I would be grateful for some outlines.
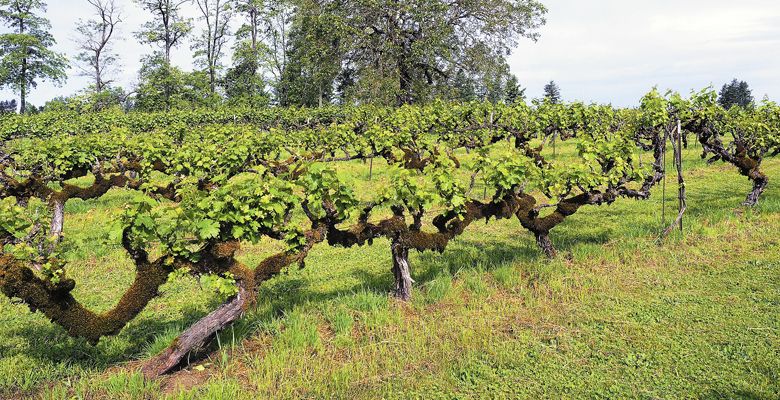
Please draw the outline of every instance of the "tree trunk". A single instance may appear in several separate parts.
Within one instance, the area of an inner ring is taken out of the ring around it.
[[[256,80],[258,67],[257,43],[258,31],[258,26],[257,9],[253,7],[250,10],[251,40],[252,58],[252,70],[251,93],[250,97],[252,106],[254,106],[259,89],[256,84]]]
[[[26,76],[25,67],[23,67],[22,72],[22,81],[20,95],[20,114],[24,114],[24,113],[26,109],[26,81],[25,74]],[[26,60],[23,60],[23,63],[26,63]]]
[[[687,203],[686,188],[683,174],[682,155],[682,132],[681,123],[678,119],[676,132],[672,137],[672,145],[674,152],[674,162],[678,177],[678,215],[670,226],[663,232],[662,237],[666,237],[674,230],[676,226],[679,226],[681,233],[683,232],[683,218],[687,208]]]
[[[406,58],[402,56],[398,61],[397,65],[399,74],[399,91],[397,99],[397,105],[400,106],[413,103],[412,74],[409,67],[406,62]]]
[[[26,109],[27,85],[27,49],[25,45],[24,50],[24,54],[22,60],[22,64],[20,76],[20,114],[24,114]],[[24,20],[20,18],[19,23],[19,33],[24,35],[25,29]]]
[[[215,94],[216,92],[216,66],[212,63],[213,64],[209,67],[210,81],[210,90],[211,94]]]
[[[395,287],[394,296],[403,301],[409,301],[411,298],[411,288],[414,281],[411,276],[410,268],[408,258],[409,249],[401,245],[400,241],[398,239],[394,239],[391,245],[391,250],[393,258],[393,272],[395,280]]]
[[[48,250],[48,254],[52,253],[62,237],[64,222],[64,213],[65,201],[56,197],[51,201],[50,205],[52,212],[52,218],[50,228],[50,234],[52,241]]]
[[[95,83],[96,84],[95,88],[97,93],[101,93],[103,90],[102,76],[100,68],[100,58],[101,56],[100,51],[96,51],[98,52],[95,52]]]
[[[743,146],[738,144],[736,150],[736,155],[732,164],[735,164],[740,170],[741,174],[745,176],[753,182],[753,188],[742,205],[752,207],[756,205],[761,195],[768,185],[768,178],[766,174],[762,172],[760,168],[762,159],[760,157],[755,159],[748,155],[746,150]]]
[[[549,233],[535,233],[537,243],[540,248],[545,254],[549,258],[555,258],[557,254],[552,242],[549,237]]]
[[[768,177],[764,174],[760,172],[756,172],[749,177],[753,180],[753,189],[748,195],[743,205],[751,207],[756,206],[761,195],[764,191],[768,184]]]
[[[239,293],[217,309],[194,324],[178,337],[171,346],[159,355],[144,363],[142,371],[146,379],[154,379],[176,368],[188,354],[205,346],[211,337],[241,317],[251,297],[248,289],[239,283]]]

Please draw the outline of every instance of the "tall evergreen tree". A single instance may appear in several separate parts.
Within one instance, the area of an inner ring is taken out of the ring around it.
[[[51,25],[47,19],[38,14],[45,12],[46,4],[43,0],[0,0],[0,18],[13,32],[0,35],[0,86],[10,87],[20,93],[20,112],[24,113],[27,109],[27,96],[31,88],[37,87],[38,82],[48,80],[58,84],[64,83],[68,77],[65,72],[68,67],[67,60],[64,55],[55,52],[50,48],[56,43],[49,30]]]
[[[513,73],[509,78],[506,84],[506,93],[505,100],[507,104],[515,104],[525,100],[525,93],[526,89],[522,88],[517,77]]]
[[[558,86],[554,81],[550,81],[544,88],[544,96],[550,103],[556,104],[561,101],[561,97],[560,90]]]
[[[13,100],[7,101],[8,100],[0,101],[0,114],[3,114],[16,113],[17,109],[17,103],[15,99],[11,99]]]
[[[456,73],[452,83],[453,94],[452,97],[456,100],[467,102],[476,100],[477,96],[474,79],[467,74],[462,68]]]
[[[316,0],[296,0],[296,13],[290,28],[289,53],[281,84],[287,95],[283,105],[321,106],[334,97],[334,84],[341,71],[342,43],[344,31],[335,17],[336,3],[328,3]]]
[[[495,103],[504,100],[506,96],[507,85],[510,75],[508,64],[501,58],[490,65],[478,64],[477,69],[478,83],[480,98],[485,101],[489,101]]]
[[[351,97],[352,97],[350,93],[356,82],[355,80],[356,71],[349,67],[341,69],[334,82],[335,90],[335,100],[340,104],[349,104]]]
[[[734,79],[729,83],[725,84],[720,91],[718,101],[724,108],[728,109],[734,106],[747,107],[754,101],[749,85],[745,81],[741,81]]]
[[[465,101],[479,100],[493,102],[504,101],[506,97],[512,75],[510,74],[508,64],[502,59],[496,59],[492,64],[478,60],[473,60],[463,65],[446,84],[435,87],[432,93],[435,98],[448,98]]]

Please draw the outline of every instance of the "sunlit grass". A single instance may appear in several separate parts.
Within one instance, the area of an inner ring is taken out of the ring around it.
[[[542,258],[532,237],[513,220],[474,224],[442,254],[411,254],[415,290],[412,304],[400,304],[388,296],[392,283],[389,242],[379,239],[371,246],[347,249],[317,246],[302,269],[293,268],[261,287],[258,308],[220,335],[221,348],[180,375],[197,374],[197,383],[181,386],[139,381],[133,362],[160,351],[183,328],[216,306],[218,299],[191,279],[178,279],[163,286],[163,295],[116,337],[103,339],[97,347],[67,336],[62,329],[4,297],[0,298],[0,397],[105,398],[231,399],[236,398],[593,398],[778,398],[780,391],[780,188],[773,180],[756,210],[746,210],[739,206],[751,185],[729,165],[705,165],[694,148],[686,151],[689,212],[685,220],[686,231],[659,243],[662,202],[666,201],[668,223],[676,206],[676,186],[670,178],[664,200],[658,187],[650,201],[621,200],[610,206],[584,208],[551,233],[560,256],[551,262]],[[120,227],[116,219],[132,192],[114,189],[102,199],[67,203],[65,257],[71,262],[67,273],[79,282],[74,295],[96,311],[110,309],[133,278],[133,268],[119,244]],[[375,159],[371,182],[368,163],[342,163],[339,172],[361,196],[368,196],[388,181],[387,167]],[[241,260],[251,265],[282,248],[277,243],[264,242],[244,249]],[[573,146],[559,143],[555,151],[561,161],[574,154]],[[769,159],[765,167],[770,177],[780,176],[780,160]],[[482,194],[479,180],[473,193]]]

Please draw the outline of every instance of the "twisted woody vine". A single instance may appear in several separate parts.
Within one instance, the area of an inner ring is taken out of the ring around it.
[[[307,109],[289,108],[133,113],[107,112],[78,115],[63,112],[28,116],[6,115],[0,121],[0,291],[42,314],[72,335],[96,343],[103,337],[117,334],[153,300],[170,277],[180,273],[207,276],[226,301],[183,332],[170,347],[144,364],[144,374],[153,378],[175,369],[192,350],[201,347],[259,301],[257,288],[287,268],[304,266],[311,250],[317,246],[357,247],[388,242],[395,284],[391,292],[401,300],[410,300],[414,286],[409,251],[445,251],[447,245],[479,221],[511,220],[534,237],[543,255],[556,258],[555,228],[590,206],[607,206],[621,199],[647,200],[666,173],[664,158],[668,145],[687,146],[692,138],[700,144],[705,160],[730,164],[752,184],[744,206],[756,206],[770,179],[761,169],[762,160],[780,153],[780,106],[767,101],[752,108],[723,109],[710,89],[685,97],[653,91],[643,98],[640,108],[624,109],[579,103],[557,104],[542,101],[531,104],[446,103],[390,108],[366,106]],[[124,205],[121,244],[135,267],[135,279],[112,310],[100,313],[89,310],[71,294],[76,286],[60,253],[66,219],[65,204],[72,199],[98,199],[117,187],[140,193]],[[386,163],[391,178],[373,198],[366,198],[339,170],[344,163],[366,161]],[[284,250],[251,266],[236,259],[243,244],[263,241],[281,242]],[[543,152],[556,139],[576,143],[577,157],[562,161]],[[480,181],[487,196],[475,195]]]

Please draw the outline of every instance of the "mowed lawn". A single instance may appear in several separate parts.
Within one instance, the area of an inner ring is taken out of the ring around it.
[[[389,398],[453,399],[468,398],[716,398],[780,399],[780,159],[767,159],[764,169],[772,179],[760,205],[751,211],[740,206],[751,185],[729,165],[702,163],[695,147],[685,152],[688,205],[684,237],[677,232],[663,242],[657,239],[662,228],[662,187],[657,187],[650,201],[621,200],[609,206],[583,208],[551,233],[560,257],[549,262],[539,254],[532,236],[514,220],[474,224],[442,254],[412,253],[411,262],[416,285],[411,304],[398,303],[387,295],[392,283],[389,243],[383,239],[361,248],[316,247],[302,269],[293,268],[261,287],[259,306],[236,325],[221,334],[208,358],[193,359],[188,368],[156,382],[145,382],[136,371],[140,361],[162,350],[189,324],[219,305],[219,299],[191,278],[181,278],[164,285],[164,294],[116,337],[104,339],[95,347],[66,335],[63,330],[14,301],[0,296],[0,398],[92,399]],[[78,281],[75,296],[95,310],[106,310],[114,304],[133,279],[133,268],[119,245],[120,227],[117,217],[133,193],[118,189],[95,201],[70,201],[67,206],[65,256],[71,263],[67,273]],[[367,164],[357,163],[340,167],[343,176],[358,180],[359,194],[376,190],[387,178],[383,166],[376,162],[370,183]],[[268,243],[244,248],[243,260],[251,264],[280,248]],[[676,209],[676,177],[669,176],[666,193],[667,221]],[[573,147],[558,145],[559,158],[570,155]]]

